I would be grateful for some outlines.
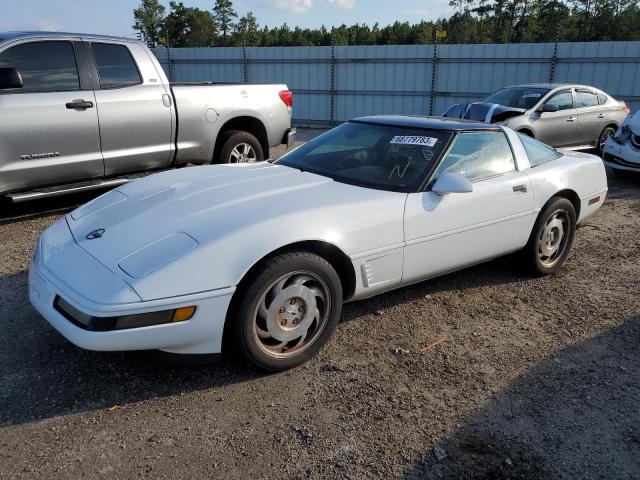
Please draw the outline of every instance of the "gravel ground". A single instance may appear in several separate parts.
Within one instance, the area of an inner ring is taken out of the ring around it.
[[[345,307],[342,321],[328,346],[312,361],[287,373],[265,375],[231,361],[202,366],[178,366],[156,352],[98,353],[80,350],[62,338],[30,307],[27,297],[27,268],[35,238],[65,210],[87,197],[76,197],[17,208],[3,206],[0,239],[0,478],[251,478],[627,478],[640,479],[640,222],[640,176],[621,178],[610,176],[610,194],[602,210],[579,229],[574,247],[564,268],[554,277],[534,279],[522,274],[511,258],[501,259]]]

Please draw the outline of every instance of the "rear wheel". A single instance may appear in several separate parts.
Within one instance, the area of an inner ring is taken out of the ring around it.
[[[602,155],[604,148],[604,146],[607,140],[615,135],[616,131],[615,127],[611,126],[607,126],[602,132],[598,140],[598,145],[599,151]]]
[[[260,144],[257,138],[249,132],[238,130],[233,130],[223,134],[223,142],[218,159],[218,163],[249,163],[264,161],[264,153]]]
[[[331,265],[323,258],[308,252],[291,252],[276,256],[266,261],[261,271],[248,281],[240,293],[242,299],[235,308],[234,331],[235,343],[246,358],[260,368],[273,371],[283,370],[297,366],[314,356],[329,339],[340,317],[342,304],[342,290],[339,277]]]
[[[573,205],[567,198],[555,197],[547,205],[537,219],[526,247],[523,251],[524,259],[530,270],[539,275],[546,275],[551,274],[558,270],[566,259],[574,239],[576,227],[576,213]]]

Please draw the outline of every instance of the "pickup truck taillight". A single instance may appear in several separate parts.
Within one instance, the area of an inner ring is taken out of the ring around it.
[[[290,109],[293,107],[293,95],[291,91],[287,90],[284,90],[279,92],[279,96],[280,98],[286,106]]]
[[[624,102],[622,102],[623,106],[623,111],[628,115],[630,115],[630,107]]]

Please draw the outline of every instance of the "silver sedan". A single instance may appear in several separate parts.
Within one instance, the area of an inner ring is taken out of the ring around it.
[[[548,84],[525,84],[506,87],[490,95],[481,102],[468,104],[458,104],[450,107],[443,116],[452,116],[484,121],[488,123],[500,123],[552,146],[573,149],[602,148],[607,139],[613,135],[630,112],[626,104],[593,87],[583,85],[546,83]]]

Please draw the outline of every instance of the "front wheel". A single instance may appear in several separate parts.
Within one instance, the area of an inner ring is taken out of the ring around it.
[[[573,243],[576,227],[576,212],[572,203],[567,198],[555,197],[547,205],[537,219],[526,247],[523,251],[524,259],[530,270],[539,275],[547,275],[556,272],[561,266],[565,260]]]
[[[247,163],[260,162],[264,160],[264,153],[261,144],[255,136],[245,131],[237,130],[233,130],[223,134],[222,146],[216,163]]]
[[[285,370],[303,363],[316,354],[329,339],[340,317],[342,305],[342,289],[338,274],[325,259],[309,252],[289,252],[274,257],[266,261],[259,273],[249,279],[239,293],[243,299],[235,306],[234,331],[235,343],[245,357],[261,369],[273,371]]]

